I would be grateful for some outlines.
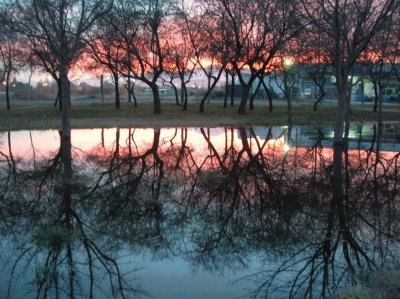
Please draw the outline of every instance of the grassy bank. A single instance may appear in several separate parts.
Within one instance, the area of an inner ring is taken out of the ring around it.
[[[112,103],[73,104],[71,111],[71,128],[119,127],[180,127],[184,126],[199,127],[234,126],[278,126],[287,125],[287,108],[284,102],[276,103],[272,112],[267,112],[267,107],[258,103],[253,111],[248,111],[246,115],[237,115],[237,106],[224,109],[220,103],[206,104],[206,111],[202,114],[198,112],[198,105],[190,105],[188,111],[183,111],[171,102],[162,104],[162,115],[153,114],[153,106],[149,103],[141,104],[136,108],[131,104],[123,103],[120,110],[116,110]],[[9,112],[5,107],[0,107],[0,130],[37,129],[60,128],[61,120],[61,113],[50,104],[32,104],[30,105],[14,105]],[[312,103],[304,104],[295,103],[293,109],[293,125],[308,125],[315,126],[330,125],[334,124],[336,105],[327,103],[321,106],[317,112],[312,112]],[[377,114],[372,112],[372,104],[366,105],[355,105],[352,109],[352,122],[376,122]],[[400,121],[400,105],[387,105],[384,110],[384,120],[388,122]]]

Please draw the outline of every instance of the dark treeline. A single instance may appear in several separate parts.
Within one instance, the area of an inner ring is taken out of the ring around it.
[[[332,148],[323,148],[324,133],[318,129],[313,132],[314,146],[298,147],[292,127],[285,129],[280,136],[274,136],[272,127],[260,138],[252,128],[225,129],[223,141],[216,142],[210,129],[199,129],[200,137],[209,150],[202,154],[188,139],[188,129],[177,129],[167,138],[162,135],[163,129],[154,129],[145,147],[140,143],[136,129],[116,130],[112,145],[105,142],[104,131],[99,137],[98,145],[86,152],[60,138],[60,149],[47,156],[41,156],[32,138],[32,156],[25,158],[14,154],[12,134],[4,134],[0,178],[2,247],[12,246],[2,258],[7,259],[9,288],[7,295],[10,299],[25,270],[36,269],[36,277],[29,286],[38,298],[55,297],[66,293],[70,299],[81,293],[88,298],[96,298],[99,288],[110,297],[121,298],[151,290],[141,290],[121,271],[118,261],[119,252],[137,254],[150,251],[156,259],[181,256],[195,266],[210,270],[243,267],[253,255],[257,255],[260,271],[246,278],[257,282],[257,288],[252,290],[255,297],[267,294],[274,298],[328,298],[343,286],[366,282],[366,274],[383,269],[396,269],[399,262],[398,244],[399,182],[400,154],[383,152],[382,134],[376,125],[367,150],[342,147],[344,179],[341,198],[336,196],[333,170],[338,160],[331,156]],[[103,274],[109,278],[99,283]]]

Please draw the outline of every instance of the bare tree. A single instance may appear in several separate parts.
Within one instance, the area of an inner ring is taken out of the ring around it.
[[[335,200],[341,202],[343,195],[343,167],[342,165],[343,155],[345,120],[347,128],[350,118],[350,101],[349,92],[351,89],[351,83],[349,78],[352,78],[352,72],[357,61],[365,50],[373,37],[382,30],[384,30],[387,19],[391,17],[400,4],[397,0],[377,1],[370,0],[360,1],[346,1],[332,0],[324,1],[320,0],[316,1],[302,0],[304,13],[306,17],[315,28],[328,36],[330,43],[326,43],[327,48],[326,51],[332,58],[333,64],[335,68],[335,76],[338,93],[338,100],[334,133],[334,152],[333,175],[334,179],[333,191]]]
[[[31,58],[34,64],[38,66],[47,73],[53,78],[57,85],[57,94],[54,103],[55,107],[59,106],[59,110],[62,111],[63,102],[61,99],[61,91],[60,68],[57,59],[50,53],[48,48],[43,44],[34,40],[33,40],[30,46],[31,46],[32,55]],[[69,106],[69,100],[68,103]]]
[[[200,102],[200,107],[199,111],[203,113],[206,100],[209,100],[210,95],[219,81],[227,63],[228,63],[228,45],[224,40],[224,36],[227,32],[225,23],[223,18],[219,18],[213,10],[207,6],[211,5],[207,2],[203,2],[201,7],[192,7],[193,13],[186,16],[186,25],[194,55],[194,59],[198,68],[207,79],[206,85],[207,83],[206,91]]]
[[[179,75],[178,75],[174,65],[170,64],[167,62],[172,55],[175,55],[171,53],[174,51],[172,47],[167,46],[166,49],[165,54],[166,65],[164,68],[164,75],[166,76],[161,77],[164,86],[167,86],[172,88],[174,92],[175,96],[175,100],[176,106],[180,106],[179,97],[178,87],[176,82],[179,78]],[[182,101],[183,103],[183,99],[182,97]]]
[[[22,46],[18,42],[18,38],[17,34],[13,32],[13,25],[10,17],[6,10],[10,9],[8,5],[3,3],[3,6],[0,7],[0,61],[0,67],[1,73],[0,78],[2,82],[5,86],[6,98],[6,104],[7,110],[10,110],[10,88],[11,74],[16,71],[22,63]]]
[[[104,194],[104,189],[96,193],[87,185],[79,183],[82,179],[78,166],[71,160],[72,154],[65,155],[63,151],[71,151],[71,143],[65,139],[61,139],[59,149],[53,154],[31,165],[16,163],[12,155],[10,138],[9,134],[9,155],[0,152],[1,156],[6,157],[8,166],[5,167],[5,159],[0,161],[2,168],[0,175],[0,188],[3,198],[11,208],[7,208],[1,218],[0,225],[4,226],[13,223],[12,228],[2,235],[12,240],[9,245],[14,249],[8,256],[9,278],[8,289],[3,291],[4,298],[14,298],[13,290],[20,286],[21,272],[32,271],[36,274],[29,288],[30,295],[39,298],[58,298],[65,296],[72,298],[83,296],[94,299],[99,292],[109,293],[109,298],[125,298],[145,292],[133,287],[132,283],[124,278],[124,274],[116,256],[116,240],[108,237],[113,234],[99,233],[103,236],[93,234],[100,226],[111,227],[110,219],[100,219],[104,211],[99,203],[100,194]],[[17,183],[11,186],[12,181],[7,177],[7,186],[4,185],[4,175],[7,169]],[[87,216],[95,211],[99,212],[96,217]],[[21,193],[25,194],[25,201],[21,201]],[[89,213],[84,212],[87,207],[91,207]],[[100,187],[95,185],[96,191]]]
[[[88,1],[82,0],[78,1],[66,0],[42,0],[20,1],[15,1],[14,18],[17,31],[24,35],[32,46],[36,45],[40,45],[45,48],[50,58],[57,63],[61,88],[62,112],[62,138],[70,139],[70,94],[69,73],[74,64],[80,56],[85,46],[84,37],[89,31],[97,19],[109,12],[112,7],[112,0],[102,1]]]
[[[117,29],[112,24],[111,20],[115,17],[113,13],[108,13],[105,17],[98,20],[94,33],[93,39],[88,44],[88,51],[91,57],[99,64],[108,69],[111,74],[115,89],[115,108],[120,109],[120,101],[119,82],[122,56],[124,52],[119,46],[117,34]]]
[[[395,23],[396,21],[395,16],[386,20],[385,30],[380,31],[379,33],[372,38],[367,51],[363,56],[364,64],[367,66],[369,77],[373,84],[374,94],[374,102],[373,111],[378,113],[378,124],[383,125],[382,105],[384,100],[391,101],[389,97],[385,99],[383,98],[384,94],[383,95],[384,88],[388,85],[392,78],[396,78],[396,66],[390,62],[395,60],[396,54],[396,28]]]
[[[190,39],[190,33],[188,32],[188,28],[185,23],[186,16],[185,8],[182,3],[181,11],[174,16],[174,24],[171,24],[170,28],[170,38],[168,38],[166,42],[165,59],[166,64],[165,71],[170,80],[168,84],[174,88],[176,95],[177,104],[179,107],[179,102],[177,92],[177,88],[173,80],[178,79],[179,80],[181,89],[181,102],[183,105],[183,110],[186,111],[188,104],[188,96],[187,85],[190,81],[195,70],[196,64],[193,55],[193,48]]]
[[[5,31],[7,20],[6,6],[2,5],[1,7],[0,5],[0,23],[1,27],[0,32],[2,38],[5,33]],[[6,61],[3,56],[0,62],[0,78],[1,82],[3,82],[5,78],[6,72]],[[1,54],[3,53],[2,46],[1,48],[0,47],[1,51],[0,55]],[[0,40],[1,44],[0,45],[2,45],[4,41]]]
[[[132,75],[135,79],[139,80],[149,86],[153,93],[154,113],[161,114],[161,106],[159,88],[157,84],[164,69],[164,58],[162,38],[168,30],[166,23],[170,13],[171,5],[170,1],[150,0],[136,2],[120,0],[116,2],[116,16],[113,21],[113,26],[118,29],[118,33],[120,40],[120,46],[125,52],[125,56],[123,60],[124,69],[120,72],[125,76]]]
[[[3,66],[3,78],[2,83],[5,85],[6,101],[7,110],[10,110],[11,106],[10,105],[10,83],[11,75],[15,70],[14,58],[14,54],[15,45],[10,37],[8,33],[2,34],[1,33],[0,48],[0,54],[1,62]]]
[[[238,79],[243,89],[243,93],[238,111],[239,114],[244,114],[254,81],[262,75],[273,61],[273,59],[284,43],[296,35],[297,31],[301,29],[296,15],[297,11],[297,1],[263,1],[259,0],[245,1],[237,1],[217,0],[215,1],[206,1],[207,9],[213,12],[215,16],[224,22],[226,30],[224,44],[230,46],[230,54],[228,56]]]
[[[299,38],[294,41],[298,48],[296,61],[301,65],[301,75],[312,81],[315,85],[315,89],[311,91],[311,96],[315,99],[313,111],[317,111],[318,106],[326,96],[326,85],[328,82],[328,78],[332,73],[333,68],[332,65],[332,58],[327,51],[329,40],[324,32],[317,31],[311,26],[307,26],[301,33]]]
[[[371,40],[379,31],[384,30],[387,19],[391,17],[398,6],[400,2],[394,0],[380,1],[367,0],[363,1],[341,1],[337,0],[321,1],[316,1],[302,0],[304,10],[306,14],[306,18],[314,25],[315,30],[319,30],[326,35],[330,42],[325,44],[327,48],[325,52],[329,54],[332,59],[335,69],[336,84],[338,91],[338,102],[336,115],[335,132],[335,143],[343,143],[343,127],[345,119],[345,114],[348,107],[347,98],[348,98],[349,82],[348,78],[351,74],[354,66],[360,56],[366,49]]]
[[[26,66],[25,66],[28,70],[28,101],[32,100],[31,99],[32,86],[32,78],[34,74],[34,73],[38,68],[38,67],[35,63],[34,59],[32,54],[28,56]]]
[[[399,23],[400,17],[400,9],[397,9],[397,10],[393,18],[392,27],[392,31],[393,33],[391,39],[392,50],[391,53],[393,54],[388,57],[389,62],[391,63],[393,67],[393,71],[399,83],[400,81],[400,70],[398,66],[400,62],[399,60],[400,54],[400,21]],[[400,103],[400,96],[399,94],[397,101],[398,99],[398,103]]]

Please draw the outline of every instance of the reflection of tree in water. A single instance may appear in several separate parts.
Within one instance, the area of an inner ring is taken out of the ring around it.
[[[7,292],[3,294],[8,298],[13,298],[14,285],[18,285],[18,279],[21,275],[20,271],[27,271],[31,273],[31,290],[25,290],[37,298],[61,298],[65,297],[74,298],[78,297],[95,298],[101,293],[110,298],[125,298],[130,294],[136,294],[140,292],[133,288],[124,278],[113,252],[115,244],[111,239],[98,232],[90,217],[96,205],[88,195],[87,188],[84,183],[88,178],[79,170],[79,166],[73,167],[72,163],[70,138],[62,139],[59,151],[51,158],[45,159],[41,162],[35,161],[33,169],[30,165],[17,165],[8,163],[9,168],[13,165],[13,170],[15,183],[11,187],[9,183],[9,171],[1,171],[2,186],[1,211],[2,230],[6,239],[4,246],[11,244],[12,256],[7,256],[8,260],[4,260],[10,273],[10,278]],[[1,154],[9,161],[12,156],[10,147],[10,155]],[[105,287],[108,282],[109,288]]]
[[[145,248],[162,248],[167,251],[168,244],[164,237],[165,224],[168,216],[163,208],[164,202],[159,198],[168,192],[168,182],[164,178],[164,164],[158,153],[160,138],[160,130],[154,130],[153,142],[149,149],[140,152],[135,142],[135,130],[129,130],[128,138],[125,142],[125,146],[121,145],[120,130],[117,129],[113,149],[96,150],[90,154],[87,159],[92,167],[92,175],[96,176],[90,193],[91,197],[96,198],[98,210],[96,217],[99,230],[133,246],[148,246]]]
[[[268,294],[274,299],[282,291],[282,297],[328,297],[338,288],[349,283],[354,283],[366,272],[398,264],[398,240],[394,231],[398,232],[397,211],[399,197],[398,176],[398,155],[386,162],[377,152],[373,164],[373,180],[367,178],[369,170],[365,168],[363,152],[350,153],[345,148],[345,179],[342,187],[344,191],[340,197],[333,196],[332,160],[325,157],[319,140],[312,148],[294,154],[286,153],[279,158],[265,150],[265,143],[261,145],[257,142],[250,143],[253,134],[251,130],[239,129],[238,134],[242,143],[240,150],[227,145],[222,155],[214,147],[205,129],[201,132],[209,145],[210,153],[208,157],[210,168],[198,171],[195,180],[194,194],[186,199],[191,212],[192,228],[190,232],[193,249],[189,255],[196,263],[211,268],[238,263],[244,264],[252,252],[266,252],[266,260],[280,261],[275,271],[262,271],[251,277],[261,283],[253,295],[261,297]],[[373,185],[375,192],[361,192]],[[384,217],[376,212],[384,210],[390,212]],[[378,200],[380,207],[373,206]],[[381,170],[375,170],[378,163]],[[376,172],[381,177],[377,181]],[[376,194],[377,187],[381,193]]]
[[[192,240],[195,245],[191,255],[194,260],[210,268],[221,266],[221,264],[231,265],[240,262],[244,264],[251,254],[265,249],[274,250],[278,253],[291,247],[302,241],[305,235],[298,235],[293,232],[293,226],[298,225],[301,218],[299,214],[301,196],[308,192],[303,183],[306,178],[300,177],[298,185],[287,184],[293,180],[290,169],[295,161],[286,156],[281,156],[281,161],[273,148],[267,151],[267,143],[271,136],[269,132],[265,141],[261,144],[256,140],[251,142],[255,135],[252,130],[239,129],[238,133],[241,143],[240,149],[228,145],[225,152],[221,155],[211,142],[205,131],[202,131],[204,138],[209,142],[210,154],[207,159],[214,159],[214,167],[201,172],[197,182],[196,195],[192,197],[188,203],[191,207],[193,223]],[[285,167],[280,163],[286,163]]]
[[[312,192],[297,192],[297,219],[280,223],[287,228],[292,236],[297,236],[301,242],[287,244],[275,270],[264,270],[253,276],[260,282],[260,286],[254,293],[255,297],[277,297],[280,291],[283,298],[325,298],[331,296],[336,289],[349,283],[355,283],[365,273],[387,267],[398,265],[398,240],[392,232],[399,229],[397,220],[399,195],[398,180],[398,155],[389,161],[384,162],[377,152],[371,167],[375,177],[367,179],[370,172],[370,164],[365,165],[362,151],[358,153],[359,160],[350,159],[348,149],[344,150],[345,161],[344,166],[346,179],[341,187],[345,191],[339,191],[340,197],[332,189],[331,181],[337,179],[326,172],[332,167],[328,164],[322,167],[326,175],[317,180],[313,171],[309,179],[291,178],[286,179],[287,187],[281,190],[285,194],[290,194],[292,190],[304,190],[305,185],[311,188]],[[378,195],[374,192],[365,192],[371,185],[383,192]],[[389,212],[384,216],[375,214],[384,210]],[[287,239],[286,236],[278,234],[274,237]],[[272,200],[286,200],[285,197],[277,197]],[[270,248],[271,243],[267,241],[264,248]],[[269,214],[275,210],[267,210],[262,214]],[[381,179],[377,181],[376,172],[380,174]],[[375,170],[378,163],[381,167],[380,171]],[[306,154],[299,159],[308,159]],[[268,225],[263,229],[271,229]],[[380,206],[374,206],[378,201]],[[323,161],[322,155],[318,160]],[[276,215],[283,215],[279,211]],[[371,158],[369,152],[367,157]],[[353,158],[358,156],[353,154]]]
[[[209,129],[199,129],[208,150],[199,157],[194,147],[188,141],[188,129],[176,129],[170,138],[161,139],[161,129],[155,129],[148,149],[135,142],[135,129],[129,129],[127,140],[121,140],[120,130],[116,130],[115,141],[112,149],[104,147],[104,138],[92,152],[82,157],[76,156],[71,177],[59,178],[68,172],[68,164],[63,163],[59,152],[34,169],[14,172],[19,161],[10,162],[10,155],[3,152],[3,164],[8,165],[7,172],[2,172],[2,209],[4,225],[12,223],[20,235],[35,236],[20,251],[47,247],[48,253],[42,277],[52,278],[50,269],[58,268],[61,259],[66,265],[85,264],[90,274],[98,269],[93,264],[101,265],[111,277],[121,278],[112,288],[121,289],[126,287],[114,258],[108,252],[128,247],[133,252],[150,251],[158,257],[181,255],[197,267],[216,270],[226,267],[244,267],[254,255],[260,259],[260,271],[246,278],[257,281],[258,288],[252,293],[256,297],[323,297],[327,297],[341,286],[358,282],[363,273],[398,264],[398,256],[399,154],[387,158],[375,144],[368,152],[340,149],[343,156],[343,184],[338,196],[333,196],[334,168],[330,149],[322,149],[322,133],[312,148],[296,147],[291,128],[285,130],[290,148],[287,152],[274,140],[270,128],[264,139],[257,138],[254,129],[236,129],[225,129],[225,142],[221,149],[213,143]],[[77,267],[65,266],[63,272],[69,279],[70,292],[77,290]],[[61,278],[55,275],[51,286],[55,289]],[[3,207],[18,206],[13,215]],[[84,253],[74,257],[79,242]],[[41,284],[43,290],[50,285],[49,280]],[[374,143],[379,144],[378,129]]]

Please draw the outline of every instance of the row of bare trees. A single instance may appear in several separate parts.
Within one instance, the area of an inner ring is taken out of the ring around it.
[[[262,80],[268,73],[283,68],[282,61],[288,57],[300,63],[305,62],[317,65],[333,64],[339,94],[338,111],[345,111],[345,104],[354,65],[359,61],[377,63],[397,62],[399,34],[398,26],[399,20],[398,1],[393,0],[377,1],[318,1],[296,0],[284,1],[238,0],[234,1],[218,0],[196,1],[189,3],[177,0],[161,1],[157,0],[135,1],[120,0],[110,1],[69,1],[51,0],[13,1],[2,1],[2,17],[1,48],[3,71],[6,77],[17,63],[34,64],[50,74],[59,84],[59,98],[68,103],[68,76],[79,66],[87,72],[111,74],[117,87],[120,76],[141,81],[148,85],[154,95],[154,113],[161,113],[161,107],[158,86],[162,81],[176,89],[176,84],[181,87],[183,108],[187,109],[187,91],[185,87],[192,77],[195,68],[202,70],[208,79],[208,91],[202,100],[200,110],[204,112],[204,102],[224,72],[233,74],[244,88],[238,112],[245,113],[253,83],[258,79]],[[119,94],[116,86],[116,107],[119,108]]]

